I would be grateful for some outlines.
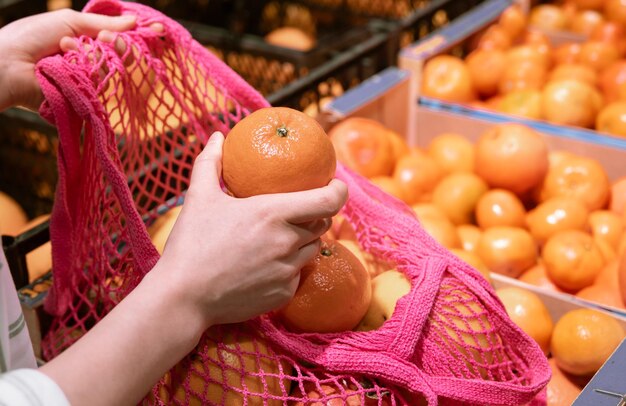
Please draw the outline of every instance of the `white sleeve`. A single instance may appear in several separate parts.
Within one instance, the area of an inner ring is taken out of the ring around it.
[[[69,402],[57,384],[50,377],[35,369],[19,369],[0,374],[0,406],[70,406]]]

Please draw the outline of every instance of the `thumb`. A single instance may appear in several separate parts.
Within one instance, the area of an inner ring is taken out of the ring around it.
[[[199,190],[221,191],[220,183],[220,179],[222,168],[222,154],[224,139],[224,135],[219,131],[212,134],[202,152],[197,156],[193,166],[189,190],[200,194]]]

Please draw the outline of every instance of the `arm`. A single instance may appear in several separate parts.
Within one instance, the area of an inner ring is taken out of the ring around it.
[[[72,404],[136,404],[164,373],[196,346],[203,331],[214,324],[239,322],[284,305],[293,295],[298,285],[300,268],[319,250],[319,238],[330,226],[329,218],[341,208],[347,196],[345,184],[333,180],[327,187],[304,192],[259,196],[238,200],[223,193],[219,186],[223,135],[216,133],[195,163],[191,184],[183,209],[171,234],[160,261],[131,294],[85,336],[59,356],[40,369],[59,384]]]
[[[190,187],[183,208],[159,262],[134,291],[95,327],[70,348],[41,368],[43,373],[57,383],[72,404],[136,404],[164,373],[196,346],[203,331],[213,324],[240,322],[281,306],[291,298],[298,285],[300,268],[317,252],[320,236],[330,227],[330,219],[343,205],[347,197],[346,185],[335,180],[326,187],[305,192],[259,196],[247,199],[236,199],[225,194],[219,187],[223,135],[216,133],[195,163]],[[6,56],[0,64],[0,89],[10,89],[0,95],[0,110],[17,104],[38,110],[42,95],[34,74],[34,65],[40,58],[75,46],[67,36],[82,34],[103,37],[103,33],[131,28],[135,19],[89,15],[66,10],[27,18],[0,29],[0,52]]]

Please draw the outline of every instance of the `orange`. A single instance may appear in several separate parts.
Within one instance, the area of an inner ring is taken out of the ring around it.
[[[594,281],[593,284],[577,292],[576,296],[582,299],[608,306],[620,309],[624,309],[625,306],[621,294],[619,286],[618,263],[617,261],[612,261],[603,268]]]
[[[588,221],[591,232],[594,237],[606,241],[615,251],[618,247],[619,242],[624,231],[624,224],[622,217],[609,210],[598,210],[590,213]]]
[[[541,64],[530,61],[522,61],[516,62],[508,63],[501,77],[498,88],[500,93],[504,94],[520,90],[541,90],[546,82],[548,74],[547,68]]]
[[[544,244],[548,238],[560,231],[569,230],[585,230],[587,226],[587,222],[589,213],[585,205],[576,199],[564,197],[557,197],[545,201],[527,213],[526,223],[531,234],[536,241],[540,244]]]
[[[535,341],[546,355],[549,353],[550,343],[553,327],[553,321],[548,310],[540,298],[534,293],[527,290],[516,287],[496,289],[496,294],[502,302],[511,320]]]
[[[612,353],[626,335],[622,327],[615,319],[608,315],[592,309],[577,309],[567,313],[558,320],[554,328],[551,346],[553,356],[559,368],[566,372],[579,376],[588,376],[596,373]]]
[[[541,45],[531,44],[521,44],[523,45],[518,45],[508,50],[505,55],[507,64],[515,65],[519,65],[523,63],[529,63],[540,66],[546,69],[550,68],[552,62],[551,53],[546,51]]]
[[[506,9],[500,16],[498,20],[498,25],[503,28],[511,39],[515,39],[519,37],[523,32],[526,27],[527,23],[527,17],[518,4],[513,4]]]
[[[159,403],[198,406],[205,404],[242,404],[279,406],[284,402],[274,399],[269,399],[264,404],[264,397],[268,395],[279,396],[289,392],[291,384],[289,379],[280,380],[279,375],[288,376],[292,370],[292,366],[286,361],[278,361],[278,356],[259,334],[239,323],[235,328],[222,331],[214,327],[206,331],[198,346],[198,352],[174,367],[173,374],[169,372],[164,377],[166,385],[159,388],[158,397]],[[149,394],[150,399],[155,395]]]
[[[258,109],[236,124],[231,130],[225,140],[223,149],[222,172],[225,185],[235,197],[246,197],[262,194],[299,191],[326,186],[334,176],[336,164],[335,150],[329,138],[317,121],[303,113],[293,109],[280,107]]]
[[[437,206],[443,210],[446,215],[455,225],[468,224],[473,222],[475,208],[478,201],[484,193],[488,192],[488,186],[485,181],[475,174],[467,172],[458,172],[446,176],[436,186],[432,194],[432,202]]]
[[[611,246],[606,240],[596,236],[593,237],[593,238],[601,253],[606,263],[615,260],[617,256],[616,249]]]
[[[10,196],[0,191],[0,234],[16,236],[23,227],[27,224],[28,220],[26,213],[18,203]]]
[[[559,287],[568,291],[577,291],[592,284],[595,279],[605,265],[605,260],[599,248],[591,236],[583,231],[575,230],[568,230],[558,232],[549,238],[543,247],[542,256],[549,278]]]
[[[595,122],[596,116],[602,105],[602,97],[598,91],[592,86],[587,83],[577,80],[566,79],[551,82],[546,85],[542,92],[542,110],[546,120],[559,124],[591,128]]]
[[[607,103],[609,103],[623,99],[623,96],[626,96],[626,70],[626,61],[622,59],[615,62],[608,66],[604,71],[600,73],[599,82],[599,87]]]
[[[444,173],[448,174],[454,172],[473,172],[474,168],[474,145],[468,139],[461,135],[453,133],[443,133],[434,137],[429,143],[426,151],[428,155],[435,160]]]
[[[595,128],[597,131],[620,137],[626,137],[626,101],[619,101],[608,104],[601,109],[596,119]]]
[[[152,242],[159,253],[162,254],[169,236],[182,209],[182,206],[177,206],[172,208],[156,219],[156,221],[147,228]]]
[[[552,44],[550,39],[547,34],[539,30],[529,29],[523,33],[523,37],[521,43],[523,44],[532,45],[537,47],[541,50],[544,49],[551,50]]]
[[[337,124],[328,133],[337,154],[337,159],[349,168],[366,177],[384,176],[392,174],[395,161],[395,152],[394,143],[389,135],[389,130],[379,122],[365,118],[356,117],[346,119]]]
[[[477,49],[495,49],[506,50],[511,46],[512,40],[507,30],[502,27],[498,25],[490,25],[480,36],[477,45]]]
[[[595,71],[600,72],[619,59],[620,55],[617,49],[613,44],[601,41],[587,41],[581,45],[580,53],[578,56],[578,61],[594,69]]]
[[[449,220],[447,218],[443,219],[435,217],[429,217],[428,216],[420,218],[420,222],[425,231],[436,241],[444,247],[449,249],[458,248],[461,246],[460,240],[456,229],[453,223]]]
[[[552,371],[552,375],[547,387],[547,406],[571,406],[582,391],[580,387],[574,382],[574,380],[565,373],[558,367],[554,358],[549,358],[549,364]]]
[[[582,10],[574,14],[571,20],[569,30],[576,33],[581,34],[587,37],[593,32],[593,30],[600,26],[604,23],[604,18],[602,14],[594,10]]]
[[[537,261],[537,249],[534,241],[529,233],[525,230],[521,228],[499,226],[501,227],[492,227],[484,230],[477,245],[476,252],[492,272],[515,278],[528,269],[535,265]]]
[[[475,209],[476,223],[483,229],[496,226],[501,226],[524,227],[525,223],[526,210],[518,197],[513,193],[504,189],[491,189],[480,197]]]
[[[388,194],[397,198],[401,200],[405,201],[404,193],[396,179],[390,176],[378,176],[370,179],[372,183]]]
[[[609,209],[615,213],[621,216],[625,213],[626,207],[626,177],[622,177],[612,182],[611,186],[610,197]]]
[[[489,268],[476,253],[457,248],[453,248],[449,250],[460,259],[471,266],[479,272],[490,283],[492,283]]]
[[[335,240],[350,251],[359,261],[365,268],[368,272],[371,277],[375,276],[377,270],[376,270],[374,266],[370,266],[370,261],[371,255],[362,249],[358,242],[351,240]]]
[[[305,52],[310,50],[315,47],[316,43],[315,39],[303,31],[295,27],[282,27],[275,29],[269,33],[264,37],[265,41],[273,45],[292,49]]]
[[[389,141],[391,145],[391,149],[392,159],[394,163],[398,160],[403,156],[410,153],[410,148],[405,139],[399,134],[392,130],[388,129],[387,134]]]
[[[29,278],[29,282],[31,282],[47,273],[52,267],[52,262],[51,243],[47,241],[46,243],[31,251],[26,256],[26,262]],[[50,215],[46,214],[37,217],[28,222],[18,233],[18,235],[32,229],[50,219]]]
[[[346,248],[336,241],[322,241],[319,253],[301,270],[299,286],[294,296],[288,304],[277,312],[287,327],[294,331],[307,332],[327,333],[351,330],[357,325],[368,309],[371,298],[371,287],[369,273],[357,258]]]
[[[578,80],[594,86],[598,83],[598,75],[595,70],[581,63],[564,63],[558,65],[550,72],[549,81],[565,80],[567,79]]]
[[[402,157],[396,164],[393,175],[403,191],[405,200],[409,204],[413,204],[428,199],[435,187],[445,174],[439,165],[433,158],[422,152],[415,150],[415,151]]]
[[[341,214],[338,214],[333,217],[332,221],[331,230],[334,237],[338,240],[348,240],[357,241],[357,235],[355,230],[348,220]]]
[[[422,75],[422,87],[421,91],[422,95],[439,99],[451,102],[468,102],[475,98],[474,91],[469,70],[463,60],[454,56],[446,55],[438,55],[427,61],[424,67]]]
[[[538,264],[530,268],[520,275],[518,279],[523,282],[550,290],[555,291],[562,291],[548,278],[545,267],[543,263],[538,263]]]
[[[460,239],[461,243],[461,248],[466,251],[471,252],[475,252],[479,240],[482,233],[482,230],[478,227],[474,225],[470,224],[463,224],[458,226],[457,227],[457,233]]]
[[[362,396],[356,385],[351,382],[344,380],[339,380],[336,384],[331,381],[319,384],[312,380],[304,380],[302,385],[305,394],[303,397],[301,388],[296,388],[291,396],[297,398],[301,397],[304,400],[290,401],[288,405],[295,406],[379,406],[390,406],[391,402],[389,392],[382,392],[378,397],[375,388],[363,395],[364,401],[362,401]],[[314,401],[320,399],[328,399],[321,401]]]
[[[537,120],[543,118],[542,109],[542,93],[538,90],[527,89],[525,90],[515,90],[504,95],[499,105],[499,111],[507,114]]]
[[[582,46],[578,43],[566,43],[558,46],[553,50],[552,55],[554,64],[558,65],[568,63],[579,63],[579,57]]]
[[[498,85],[506,66],[506,60],[505,53],[499,49],[490,49],[478,48],[470,53],[467,57],[465,61],[467,65],[473,86],[479,94],[486,97],[494,95],[498,90]]]
[[[542,4],[532,8],[529,17],[529,25],[536,28],[548,31],[552,31],[565,30],[569,23],[567,17],[562,8],[556,5],[548,4]]]
[[[543,201],[555,197],[568,197],[582,202],[591,211],[606,208],[610,197],[610,182],[604,168],[594,159],[578,156],[573,156],[562,160],[550,168],[541,187],[540,198]]]
[[[622,0],[605,0],[604,7],[604,13],[607,18],[611,21],[613,21],[622,25],[626,25],[626,1]]]
[[[602,10],[603,6],[604,6],[605,0],[571,0],[571,4],[572,3],[578,8],[584,10]]]
[[[517,194],[522,194],[530,190],[542,181],[548,169],[548,151],[546,143],[542,136],[527,126],[512,123],[495,125],[481,135],[476,144],[476,152],[475,171],[480,176],[493,188],[502,188],[507,189]]]
[[[413,209],[418,219],[422,219],[426,217],[442,220],[449,220],[446,215],[444,211],[433,203],[419,203],[412,206],[412,210]]]
[[[625,33],[622,24],[610,21],[606,21],[593,29],[589,36],[590,40],[607,42],[614,45],[622,57],[626,49]]]

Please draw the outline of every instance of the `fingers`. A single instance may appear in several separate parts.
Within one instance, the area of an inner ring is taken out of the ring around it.
[[[116,16],[113,17],[94,13],[82,13],[74,12],[67,15],[66,22],[68,26],[72,31],[74,36],[86,35],[92,37],[96,37],[100,31],[106,30],[119,32],[131,29],[136,25],[136,16],[132,15]]]
[[[321,245],[321,239],[316,239],[305,245],[295,252],[292,255],[288,260],[298,269],[297,274],[298,276],[300,272],[299,270],[303,267],[309,262],[319,253]]]
[[[201,153],[197,157],[194,163],[191,178],[189,191],[195,194],[202,190],[221,191],[220,184],[220,177],[222,169],[222,152],[224,139],[224,135],[220,132],[214,132]]]
[[[321,218],[306,223],[295,225],[287,225],[295,231],[298,237],[298,247],[301,248],[309,244],[313,241],[317,240],[330,228],[332,224],[332,220],[329,218]]]
[[[333,179],[326,187],[299,192],[271,195],[265,195],[271,199],[275,199],[272,204],[276,205],[283,208],[283,216],[285,220],[293,224],[299,224],[322,218],[330,218],[338,213],[345,203],[348,197],[347,185],[338,179]]]

